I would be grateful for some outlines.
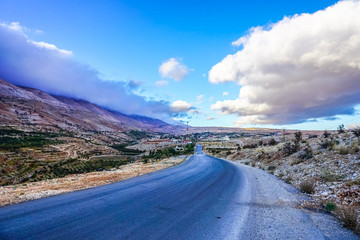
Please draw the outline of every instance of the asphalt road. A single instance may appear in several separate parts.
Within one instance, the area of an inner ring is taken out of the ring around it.
[[[199,146],[195,155],[182,164],[168,169],[124,181],[90,189],[60,195],[0,208],[0,239],[164,239],[318,239],[358,239],[351,232],[344,229],[330,216],[316,213],[309,213],[292,206],[299,198],[299,193],[287,185],[281,185],[278,180],[266,173],[202,154]]]

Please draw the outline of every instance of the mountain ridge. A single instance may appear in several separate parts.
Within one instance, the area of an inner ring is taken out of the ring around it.
[[[165,133],[180,133],[183,127],[172,125],[161,120],[134,114],[129,115],[102,107],[98,105],[85,100],[68,97],[49,94],[41,90],[24,86],[17,86],[0,78],[0,126],[15,126],[25,128],[35,128],[49,130],[57,129],[75,131],[75,130],[96,131],[106,131],[123,132],[131,130]]]

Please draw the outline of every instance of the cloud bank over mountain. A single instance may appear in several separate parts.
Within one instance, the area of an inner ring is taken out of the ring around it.
[[[267,27],[254,27],[249,34],[232,43],[241,49],[235,54],[227,56],[209,71],[209,82],[216,83],[235,82],[241,86],[238,98],[233,100],[218,101],[210,107],[221,114],[236,114],[241,117],[234,125],[239,126],[246,124],[291,124],[303,122],[313,118],[330,117],[339,114],[354,114],[354,106],[360,103],[360,1],[351,0],[340,2],[323,10],[310,14],[303,14],[286,17],[282,20]]]
[[[108,108],[114,110],[129,114],[138,114],[153,117],[164,117],[172,114],[169,103],[164,101],[156,101],[148,100],[141,96],[136,95],[132,91],[134,87],[132,82],[125,82],[105,81],[100,78],[97,70],[88,65],[77,62],[73,58],[73,53],[68,50],[61,49],[52,44],[41,42],[36,42],[30,39],[25,33],[29,30],[18,23],[0,23],[0,78],[11,82],[18,85],[36,88],[55,95],[62,95],[86,100]]]

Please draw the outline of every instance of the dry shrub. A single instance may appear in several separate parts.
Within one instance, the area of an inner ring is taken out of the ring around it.
[[[281,173],[278,173],[277,177],[278,175],[278,178],[282,179],[283,178],[285,174],[283,172],[279,172]]]
[[[359,145],[358,141],[353,141],[353,143],[352,144],[349,152],[351,153],[349,154],[356,154],[354,153],[359,152]]]
[[[358,215],[356,209],[352,207],[341,207],[336,210],[336,213],[339,218],[343,223],[344,227],[353,230],[357,232],[359,232],[360,228],[358,220]]]
[[[355,179],[346,183],[347,186],[360,185],[360,178],[356,178],[358,179]]]
[[[292,184],[291,183],[293,179],[291,178],[293,177],[289,175],[285,178],[285,182],[288,184]]]
[[[339,151],[339,152],[341,155],[345,155],[349,153],[349,149],[344,146],[340,146]]]
[[[310,194],[314,193],[315,188],[315,184],[314,181],[310,180],[306,180],[302,182],[301,182],[299,186],[301,191],[305,193]]]

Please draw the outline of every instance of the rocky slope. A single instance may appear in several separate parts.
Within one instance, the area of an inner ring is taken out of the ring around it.
[[[297,142],[295,134],[288,135],[285,139],[281,137],[274,141],[274,137],[252,138],[242,138],[243,145],[236,150],[220,149],[210,148],[211,143],[208,144],[208,153],[212,155],[234,161],[243,164],[262,169],[272,174],[307,193],[315,200],[315,205],[321,209],[325,209],[331,212],[335,210],[337,216],[346,220],[350,220],[350,228],[360,232],[360,221],[358,220],[360,212],[360,162],[359,139],[353,132],[349,131],[340,134],[333,132],[327,136],[321,135],[312,135],[299,137]]]
[[[128,115],[106,109],[89,102],[79,99],[75,99],[62,96],[53,96],[37,89],[16,86],[4,80],[0,79],[0,126],[11,126],[41,130],[51,130],[58,129],[74,131],[82,130],[89,131],[117,131],[122,132],[132,130],[136,130],[149,132],[172,133],[179,133],[183,128],[179,126],[174,126],[160,120],[136,115]]]

